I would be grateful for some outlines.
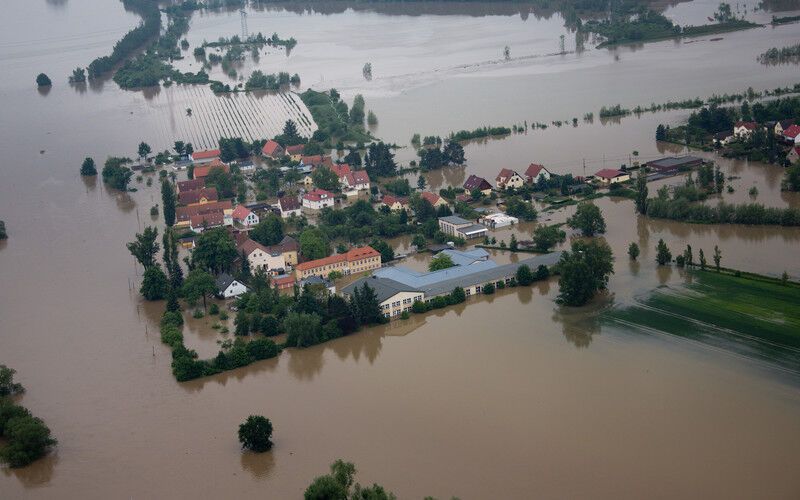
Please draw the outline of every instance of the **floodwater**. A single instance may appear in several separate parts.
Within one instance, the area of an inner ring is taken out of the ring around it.
[[[800,375],[678,338],[620,330],[599,321],[599,312],[662,284],[682,281],[679,270],[654,266],[655,243],[662,237],[675,252],[686,244],[709,250],[719,243],[725,266],[800,277],[798,228],[698,226],[635,217],[631,200],[598,199],[608,225],[607,239],[617,257],[609,292],[578,311],[555,305],[556,281],[471,299],[467,304],[384,326],[214,377],[179,385],[170,374],[170,352],[158,340],[157,325],[163,305],[143,302],[136,292],[142,274],[123,244],[151,221],[148,208],[161,201],[157,188],[134,183],[140,191],[123,195],[77,175],[82,157],[132,153],[143,138],[160,150],[175,139],[146,119],[146,96],[118,90],[112,81],[81,94],[62,82],[71,68],[102,54],[138,20],[115,2],[13,0],[0,26],[7,37],[0,44],[0,56],[8,68],[0,97],[3,103],[0,176],[0,219],[5,220],[10,237],[0,247],[0,362],[14,367],[27,390],[21,402],[46,421],[60,442],[55,452],[27,469],[0,472],[0,498],[186,498],[191,497],[294,498],[337,457],[357,463],[360,483],[380,482],[401,497],[522,498],[617,497],[797,498],[800,493],[800,390]],[[692,55],[695,48],[668,43],[622,51],[621,62],[597,50],[595,67],[573,59],[574,72],[552,62],[551,87],[516,93],[516,76],[492,76],[512,91],[477,102],[458,90],[458,82],[479,79],[455,77],[397,96],[406,110],[380,111],[381,126],[404,140],[430,122],[431,132],[514,119],[518,110],[539,110],[528,98],[534,94],[566,110],[552,120],[610,103],[614,93],[658,101],[682,93],[668,82],[658,87],[630,81],[630,76]],[[636,149],[642,158],[672,152],[672,147],[651,140],[657,122],[679,122],[686,113],[676,112],[535,132],[467,147],[468,167],[430,173],[441,185],[460,184],[470,172],[494,177],[501,166],[523,169],[531,160],[551,164],[556,171],[581,173],[583,157],[591,169],[623,162]],[[340,30],[342,17],[372,16],[401,33],[408,21],[456,27],[469,20],[500,24],[546,29],[553,19],[494,12],[486,17],[433,13],[406,19],[391,12],[349,11],[331,15],[297,14],[277,32],[300,40],[289,59],[303,56],[300,28],[306,20]],[[779,68],[735,69],[736,57],[722,56],[733,81],[687,58],[680,83],[697,96],[720,90],[785,85],[794,77]],[[753,182],[759,186],[759,201],[777,206],[797,205],[796,197],[779,193],[779,171],[763,165],[721,160],[723,169],[739,177],[733,197],[743,197]],[[275,425],[275,449],[260,456],[239,451],[236,426],[252,413],[267,415]],[[187,344],[210,356],[219,338],[207,317],[186,326]],[[739,33],[765,46],[782,45],[778,29]],[[48,72],[57,84],[44,96],[31,85],[39,70]],[[630,263],[624,253],[632,240],[643,248],[639,263]],[[575,208],[568,207],[543,217],[561,223]],[[570,86],[583,89],[577,104],[561,93]],[[364,50],[388,51],[386,39],[379,37]],[[101,29],[84,22],[91,15],[105,20]],[[435,100],[417,100],[413,92],[435,93]],[[37,41],[36,50],[18,54],[25,42]],[[534,223],[513,229],[520,236],[531,233]],[[618,87],[587,85],[605,79]],[[509,239],[511,229],[503,229],[497,238]],[[417,256],[414,265],[424,269],[425,259]]]

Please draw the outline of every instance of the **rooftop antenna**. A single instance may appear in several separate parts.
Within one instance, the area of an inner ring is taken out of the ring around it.
[[[242,41],[246,41],[248,36],[247,19],[247,14],[245,10],[244,9],[240,9],[241,24],[242,40]]]

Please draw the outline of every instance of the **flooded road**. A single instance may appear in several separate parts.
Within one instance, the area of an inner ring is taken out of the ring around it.
[[[579,311],[555,305],[556,281],[471,299],[467,304],[384,326],[214,377],[178,384],[170,373],[170,352],[158,340],[157,325],[163,305],[142,302],[136,291],[142,275],[123,245],[151,221],[148,208],[161,201],[157,187],[134,183],[137,193],[121,194],[77,175],[80,163],[87,154],[99,162],[109,154],[132,154],[141,139],[162,149],[174,139],[145,119],[142,94],[119,91],[113,81],[79,94],[55,77],[101,54],[138,20],[115,2],[14,2],[22,10],[60,45],[74,35],[80,47],[58,54],[47,50],[15,60],[0,95],[3,104],[0,173],[0,219],[5,220],[10,239],[0,245],[0,362],[14,367],[28,391],[20,402],[46,421],[60,442],[54,454],[26,469],[0,471],[0,498],[195,498],[199,497],[294,498],[337,457],[356,462],[361,484],[381,483],[402,498],[616,497],[798,498],[800,457],[800,376],[673,337],[623,331],[599,322],[598,312],[662,284],[683,280],[678,269],[658,269],[653,262],[656,242],[663,237],[674,252],[688,243],[708,250],[719,243],[725,266],[767,273],[800,275],[800,229],[689,225],[634,217],[631,200],[598,199],[608,225],[607,239],[617,258],[608,293]],[[441,185],[460,184],[470,172],[493,177],[502,165],[522,169],[533,160],[551,164],[557,172],[581,173],[583,157],[593,169],[605,161],[621,162],[635,149],[643,158],[670,151],[651,140],[656,123],[682,119],[678,112],[624,119],[620,124],[555,128],[467,147],[468,167],[430,173]],[[780,194],[776,169],[742,162],[722,162],[724,168],[741,176],[732,197],[743,196],[750,184],[759,183],[759,202],[796,205],[797,197]],[[252,413],[265,415],[275,423],[275,450],[260,456],[241,452],[235,435],[238,424]],[[430,112],[415,118],[385,110],[378,117],[407,142],[407,127],[419,128],[431,118],[431,131],[449,128],[449,115],[438,124]],[[216,351],[216,334],[201,320],[186,328],[187,344],[204,354]],[[114,33],[79,23],[90,7],[108,18]],[[31,85],[37,72],[46,70],[57,85],[45,96]],[[498,114],[469,116],[476,123],[502,123],[510,117],[498,107]],[[631,265],[624,253],[630,241],[640,242],[640,263]],[[606,89],[583,89],[595,109],[604,103]],[[753,79],[775,77],[768,87],[788,83],[767,67]],[[550,222],[564,221],[574,207],[549,214]],[[462,21],[430,15],[419,19],[429,23]],[[581,85],[582,73],[563,78],[564,85]],[[554,87],[553,102],[571,105]],[[3,42],[0,58],[11,53],[9,42]],[[528,235],[534,223],[516,229]],[[11,17],[0,25],[10,34]]]

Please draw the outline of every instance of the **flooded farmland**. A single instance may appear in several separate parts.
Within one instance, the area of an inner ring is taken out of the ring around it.
[[[600,321],[600,313],[664,284],[679,285],[685,278],[678,269],[655,267],[655,243],[662,237],[672,249],[721,247],[724,265],[768,274],[800,276],[799,228],[693,225],[635,217],[631,200],[604,198],[597,201],[608,223],[606,238],[617,257],[608,292],[580,310],[555,305],[556,280],[470,299],[466,304],[397,322],[209,378],[178,384],[170,372],[170,354],[157,335],[163,304],[144,302],[136,292],[142,274],[123,245],[151,221],[148,210],[161,199],[157,188],[136,183],[137,193],[120,193],[77,175],[84,156],[132,155],[141,139],[162,150],[176,139],[212,142],[223,126],[208,107],[208,126],[193,128],[184,109],[224,105],[204,90],[172,87],[153,94],[122,91],[111,81],[80,91],[65,84],[68,72],[102,54],[139,20],[118,2],[7,0],[0,53],[8,78],[0,90],[4,113],[0,117],[0,219],[5,220],[10,237],[0,245],[0,363],[14,367],[27,392],[20,401],[47,422],[60,443],[53,454],[25,469],[0,469],[0,498],[294,498],[337,457],[356,463],[361,484],[380,483],[402,498],[515,498],[612,497],[797,498],[800,491],[800,369],[789,370],[676,337],[626,329]],[[298,46],[278,64],[263,69],[299,71],[305,84],[320,89],[335,83],[350,93],[362,92],[381,120],[376,135],[405,144],[413,132],[446,134],[451,129],[532,120],[564,119],[617,102],[630,105],[795,83],[797,66],[763,67],[754,63],[754,54],[798,36],[798,25],[726,34],[723,41],[688,44],[660,43],[544,59],[513,69],[487,65],[480,75],[434,69],[496,59],[508,36],[529,37],[531,46],[512,41],[512,54],[554,52],[563,23],[556,14],[539,19],[505,6],[463,16],[447,10],[404,16],[408,5],[388,4],[385,11],[345,9],[327,14],[276,9],[250,13],[248,29],[297,37]],[[689,112],[669,112],[544,130],[466,146],[468,166],[428,173],[433,188],[462,183],[471,172],[493,178],[502,166],[521,169],[533,161],[551,165],[557,173],[580,173],[625,163],[635,149],[642,160],[681,151],[652,140],[657,123],[680,123]],[[745,202],[750,185],[759,186],[758,201],[773,206],[799,206],[796,194],[781,193],[779,169],[757,163],[717,160],[736,188],[725,200]],[[265,414],[275,425],[275,450],[259,455],[241,452],[234,432],[249,414]],[[240,26],[236,12],[195,17],[190,42],[235,34]],[[220,336],[201,320],[188,323],[186,343],[204,355],[215,353]],[[436,77],[432,83],[416,86],[405,76],[386,84],[381,73],[405,75],[412,63]],[[239,95],[260,117],[272,119],[280,102]],[[705,16],[708,4],[691,2],[669,8],[690,20]],[[50,73],[55,86],[44,96],[32,84],[39,71]],[[575,209],[569,207],[541,216],[547,223],[564,221]],[[638,263],[630,263],[624,253],[633,240],[643,249]],[[358,80],[367,59],[376,66],[373,82]],[[243,127],[253,133],[273,133],[266,123]],[[408,265],[424,270],[427,256],[414,256]],[[512,229],[519,236],[531,234],[535,223]],[[403,162],[413,157],[410,148],[397,152]],[[506,241],[513,231],[505,228],[495,234]],[[408,250],[411,242],[398,239],[396,248]],[[470,40],[453,35],[467,29]],[[514,257],[497,252],[497,261]]]

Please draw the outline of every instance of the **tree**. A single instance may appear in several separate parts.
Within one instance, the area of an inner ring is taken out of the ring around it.
[[[207,187],[215,187],[218,193],[220,198],[230,198],[234,196],[234,181],[232,175],[219,166],[211,169],[207,176],[206,175],[205,183]]]
[[[135,241],[127,243],[126,246],[129,251],[145,269],[154,265],[156,255],[159,249],[159,245],[156,241],[158,233],[157,228],[148,226],[141,234],[137,233],[135,236]]]
[[[714,170],[714,180],[716,191],[718,194],[722,193],[724,186],[725,180],[725,176],[720,170],[719,166],[715,165]]]
[[[714,250],[713,259],[717,273],[718,272],[720,271],[720,265],[722,256],[719,247],[715,244]]]
[[[384,240],[379,238],[375,238],[370,242],[370,246],[381,254],[381,259],[383,263],[389,262],[394,260],[395,256],[393,248]]]
[[[370,144],[364,159],[364,165],[370,177],[375,179],[381,177],[392,177],[396,175],[397,171],[397,166],[394,160],[394,155],[391,151],[389,146],[381,141],[381,142]]]
[[[694,264],[693,260],[693,256],[692,249],[691,245],[687,245],[687,246],[683,254],[685,263],[688,267]]]
[[[423,191],[424,191],[425,188],[427,183],[425,178],[421,173],[418,177],[417,182],[417,186],[418,190]]]
[[[304,500],[347,500],[349,497],[349,491],[353,484],[356,471],[354,464],[337,459],[330,467],[331,471],[329,475],[320,476],[314,479],[304,493]]]
[[[0,240],[4,240],[8,238],[5,223],[4,221],[0,220]]]
[[[512,233],[510,240],[509,248],[512,252],[516,252],[519,248],[519,244],[515,234]]]
[[[128,168],[122,165],[129,160],[123,158],[111,157],[106,160],[104,167],[102,171],[103,182],[109,184],[114,188],[122,191],[126,190],[133,172]]]
[[[284,224],[281,218],[274,214],[269,214],[260,220],[260,222],[249,233],[250,238],[257,242],[267,246],[277,245],[284,237]]]
[[[527,286],[531,285],[534,281],[534,277],[529,266],[524,264],[519,266],[516,272],[516,280],[519,285],[523,286]]]
[[[142,283],[140,288],[140,292],[145,299],[150,301],[161,300],[165,298],[169,289],[169,282],[166,275],[157,264],[147,267],[145,270]]]
[[[537,251],[546,252],[556,245],[564,241],[566,237],[566,233],[555,225],[549,226],[542,225],[536,228],[533,233],[533,243]]]
[[[699,259],[701,270],[705,270],[707,263],[704,253],[704,252],[701,248],[699,251]]]
[[[298,138],[298,132],[296,123],[290,119],[285,122],[283,130],[283,136],[291,140]]]
[[[634,242],[631,242],[628,248],[628,254],[631,260],[636,261],[640,253],[640,250],[638,244]]]
[[[433,258],[430,262],[428,267],[431,272],[449,268],[455,266],[455,265],[452,259],[448,254],[441,252]]]
[[[800,162],[786,169],[786,185],[788,190],[793,192],[800,191]]]
[[[176,217],[176,195],[171,183],[164,178],[161,183],[161,189],[163,212],[165,223],[167,227],[171,227],[174,225]]]
[[[0,397],[10,396],[23,393],[25,390],[21,383],[15,383],[13,379],[16,372],[15,370],[4,365],[0,364]]]
[[[608,279],[613,272],[613,254],[607,243],[595,240],[587,241],[576,241],[572,243],[571,251],[564,251],[558,264],[560,276],[558,301],[563,304],[571,306],[580,306],[589,301],[596,292],[607,287]]]
[[[234,240],[228,231],[224,228],[216,228],[204,231],[195,239],[195,247],[192,253],[191,261],[195,267],[217,273],[230,271],[232,266],[233,261],[237,258],[238,254]]]
[[[312,178],[315,186],[321,189],[332,191],[338,189],[340,186],[340,182],[338,176],[329,168],[325,166],[321,166],[313,171]]]
[[[186,150],[186,145],[184,141],[175,141],[173,150],[174,149],[177,155],[182,156],[185,154]]]
[[[147,155],[151,153],[151,148],[147,143],[143,142],[141,142],[138,147],[137,153],[138,152],[138,157],[143,158],[147,156]]]
[[[250,415],[244,423],[240,424],[238,432],[238,437],[240,442],[244,448],[259,453],[267,451],[272,448],[273,444],[271,440],[273,427],[269,419],[259,415]]]
[[[37,86],[42,87],[48,87],[52,85],[52,81],[51,80],[46,74],[42,73],[41,72],[38,76],[37,74],[36,80]]]
[[[658,243],[656,247],[657,254],[656,255],[656,260],[659,265],[665,265],[671,262],[672,258],[672,254],[663,240],[664,239],[659,239]]]
[[[330,245],[326,236],[319,228],[313,227],[307,227],[300,235],[299,241],[301,254],[307,259],[312,260],[323,258],[328,256],[331,252]]]
[[[50,429],[40,419],[33,417],[23,408],[8,402],[0,400],[0,405],[21,408],[23,411],[7,420],[0,430],[8,443],[0,450],[0,459],[11,467],[16,468],[25,466],[45,455],[50,447],[58,443],[51,435]],[[1,407],[0,413],[5,413]]]
[[[360,126],[363,126],[364,122],[365,112],[365,104],[363,96],[361,94],[357,94],[354,99],[353,103],[350,110],[349,119],[352,124]]]
[[[635,203],[636,211],[641,214],[646,214],[648,192],[647,179],[644,166],[639,169],[636,181],[636,192]]]
[[[206,308],[207,303],[206,298],[207,296],[216,292],[216,284],[213,276],[204,270],[197,268],[190,271],[184,282],[182,289],[183,295],[191,305],[196,303],[198,299],[203,298],[204,311]]]
[[[538,214],[536,210],[531,203],[525,201],[518,196],[512,196],[506,199],[506,213],[509,215],[520,218],[527,221],[535,220]]]
[[[80,171],[80,176],[96,176],[97,172],[93,158],[87,157],[83,162]]]
[[[464,147],[461,144],[455,141],[448,141],[443,148],[443,159],[445,164],[449,164],[462,165],[465,161]]]
[[[318,343],[322,340],[320,337],[321,330],[320,328],[321,318],[318,314],[312,313],[305,313],[291,312],[283,319],[283,329],[287,336],[286,345],[294,347],[307,347]]]
[[[466,301],[466,293],[462,287],[456,287],[451,291],[450,295],[452,303],[455,304],[462,303]]]
[[[606,225],[599,207],[590,202],[583,202],[578,204],[575,214],[567,220],[568,226],[574,229],[579,229],[584,236],[594,236],[595,234],[604,233],[606,229]]]
[[[413,245],[418,249],[416,250],[421,250],[425,248],[427,246],[427,242],[423,234],[417,234],[413,237],[412,241],[412,245]]]
[[[655,137],[657,141],[662,141],[666,140],[667,136],[666,135],[666,130],[667,130],[663,124],[659,124],[656,129],[656,135]]]

